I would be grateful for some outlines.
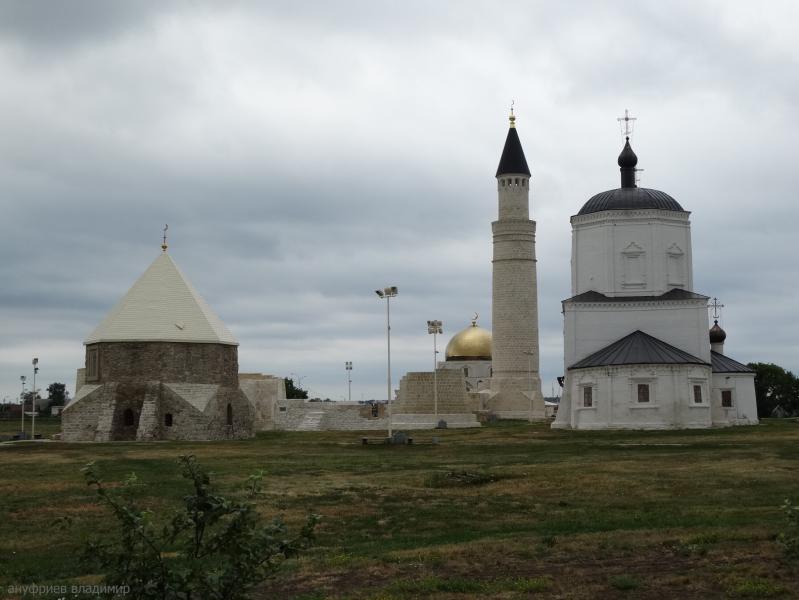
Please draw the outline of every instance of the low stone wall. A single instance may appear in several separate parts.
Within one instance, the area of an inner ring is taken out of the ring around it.
[[[256,373],[239,373],[239,386],[253,407],[254,411],[254,426],[256,431],[275,429],[275,413],[277,404],[286,400],[285,395],[285,379],[278,377]]]
[[[425,414],[434,412],[434,379],[433,372],[409,372],[401,379],[397,403],[394,408],[395,413]],[[454,414],[471,412],[468,402],[464,375],[461,370],[437,369],[436,376],[437,400],[438,413],[445,413]]]
[[[275,429],[292,431],[313,430],[330,430],[363,431],[387,429],[388,425],[384,404],[377,404],[377,416],[373,416],[373,410],[372,405],[368,404],[337,402],[310,402],[303,400],[290,399],[281,401],[276,404],[275,419]]]

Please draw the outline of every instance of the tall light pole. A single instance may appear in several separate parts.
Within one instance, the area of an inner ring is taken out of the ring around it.
[[[20,378],[22,387],[21,398],[21,432],[20,439],[24,439],[24,415],[25,395],[25,391],[26,375],[22,375]]]
[[[36,405],[36,396],[37,392],[36,387],[36,375],[39,369],[38,366],[39,358],[32,358],[33,372],[33,380],[32,403],[32,417],[31,440],[35,439],[35,427]]]
[[[391,380],[390,327],[390,298],[398,295],[398,289],[395,285],[379,290],[375,291],[379,298],[386,300],[387,330],[387,382],[388,404],[387,408],[388,416],[388,434],[390,440],[392,436],[392,391]]]
[[[524,354],[528,356],[528,372],[529,394],[529,422],[533,422],[533,390],[532,367],[532,359],[534,355],[534,351],[523,351]]]
[[[347,372],[348,380],[348,402],[351,402],[351,380],[352,362],[350,361],[346,361],[345,364],[345,368]]]
[[[433,365],[434,385],[434,412],[436,423],[438,422],[437,399],[437,334],[443,333],[442,324],[441,320],[428,320],[427,323],[428,329],[428,333],[433,335],[434,350],[433,355],[434,361]]]

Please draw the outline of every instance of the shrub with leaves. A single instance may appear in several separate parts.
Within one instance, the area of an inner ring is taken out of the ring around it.
[[[264,522],[257,512],[254,500],[261,491],[262,472],[252,476],[247,481],[245,501],[232,500],[217,494],[211,484],[209,475],[192,456],[180,456],[182,475],[192,484],[191,492],[183,498],[183,506],[164,522],[156,523],[151,513],[139,507],[125,491],[138,484],[134,476],[129,477],[122,492],[112,491],[104,485],[93,462],[83,469],[87,484],[94,487],[101,502],[113,512],[119,526],[117,539],[90,542],[84,557],[101,569],[107,586],[127,586],[126,599],[193,600],[227,600],[244,599],[253,586],[274,574],[285,560],[294,556],[312,542],[317,515],[310,515],[300,532],[292,538],[280,519]]]
[[[799,557],[799,506],[792,504],[790,500],[786,499],[781,508],[786,517],[787,523],[787,529],[778,535],[778,541],[783,548],[785,555],[794,558]]]

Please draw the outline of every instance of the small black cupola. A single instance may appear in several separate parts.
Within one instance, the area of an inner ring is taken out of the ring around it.
[[[726,333],[718,324],[718,320],[714,320],[714,324],[709,331],[709,340],[711,344],[719,344],[724,342],[726,338]]]
[[[635,176],[638,159],[630,145],[629,136],[627,136],[625,144],[618,158],[618,163],[621,173],[621,188],[636,188]]]
[[[529,177],[531,175],[517,131],[515,127],[515,117],[511,109],[510,121],[510,125],[496,174],[496,177],[507,174],[524,174]]]

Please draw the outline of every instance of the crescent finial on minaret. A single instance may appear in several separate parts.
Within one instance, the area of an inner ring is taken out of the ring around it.
[[[515,128],[515,123],[514,106],[515,100],[512,100],[510,110],[509,123],[510,121],[510,128]]]
[[[477,326],[477,322],[479,315],[476,311],[472,320],[472,326],[475,327]]]
[[[168,229],[168,224],[165,224],[164,228],[163,229],[163,237],[162,246],[161,244],[162,251],[166,252],[167,248],[168,248],[167,241],[167,237],[166,233]]]

